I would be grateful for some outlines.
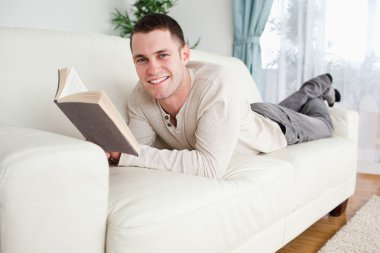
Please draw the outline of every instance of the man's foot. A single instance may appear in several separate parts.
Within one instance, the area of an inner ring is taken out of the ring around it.
[[[340,92],[336,89],[331,88],[328,93],[326,93],[323,97],[327,102],[329,106],[329,107],[333,107],[335,102],[340,102],[341,100],[341,96]]]
[[[341,96],[338,90],[333,88],[332,85],[331,86],[328,91],[324,94],[323,99],[325,99],[330,107],[334,107],[333,106],[335,102],[340,102],[341,100]],[[326,74],[320,76],[327,76],[331,83],[333,82],[333,79],[331,74],[330,73],[326,73]]]

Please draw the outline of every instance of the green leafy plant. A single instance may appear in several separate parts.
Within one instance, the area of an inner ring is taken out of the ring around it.
[[[115,24],[115,30],[120,30],[120,37],[129,37],[137,20],[146,15],[152,13],[158,13],[167,14],[170,8],[174,6],[177,0],[137,0],[133,5],[131,9],[133,15],[131,18],[127,11],[123,13],[116,9],[112,14],[113,16],[112,23]]]
[[[131,10],[132,16],[126,11],[121,13],[117,8],[112,14],[112,23],[115,25],[114,30],[120,30],[120,36],[129,38],[134,26],[139,19],[144,16],[151,13],[155,13],[168,14],[170,8],[171,8],[176,4],[177,0],[137,0],[132,6]],[[199,45],[200,39],[196,40],[198,41],[190,48],[194,48]]]
[[[190,45],[190,48],[193,49],[197,48],[200,43],[200,38],[198,38],[198,40],[192,45],[191,46],[190,43],[187,39],[186,42],[189,46]]]

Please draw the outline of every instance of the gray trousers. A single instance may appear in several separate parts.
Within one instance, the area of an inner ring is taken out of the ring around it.
[[[278,123],[286,138],[288,145],[329,137],[332,135],[333,127],[326,103],[324,101],[323,97],[331,88],[331,81],[326,74],[316,77],[304,83],[299,90],[292,94],[277,105],[269,103],[255,103],[251,104],[251,109],[256,112]]]

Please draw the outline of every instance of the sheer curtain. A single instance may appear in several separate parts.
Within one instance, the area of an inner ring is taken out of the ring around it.
[[[327,72],[331,73],[334,78],[334,85],[342,93],[342,102],[336,106],[356,110],[360,113],[359,154],[359,170],[374,173],[380,173],[380,0],[274,0],[269,19],[261,39],[263,63],[263,79],[265,88],[263,96],[266,101],[277,103],[291,93],[298,89],[303,82],[317,75]]]

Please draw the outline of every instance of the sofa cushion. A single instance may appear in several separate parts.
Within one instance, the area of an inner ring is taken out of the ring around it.
[[[109,213],[107,237],[107,252],[206,252],[227,252],[245,242],[249,238],[289,214],[294,208],[293,189],[294,181],[294,170],[289,163],[277,159],[261,156],[240,156],[233,159],[224,179],[220,180],[210,179],[188,175],[130,167],[119,167],[111,168]]]
[[[296,208],[300,207],[317,198],[326,190],[339,184],[351,177],[356,167],[356,153],[357,151],[355,142],[341,137],[332,137],[295,145],[291,145],[284,149],[264,155],[267,157],[277,158],[290,163],[295,167],[296,193]]]

